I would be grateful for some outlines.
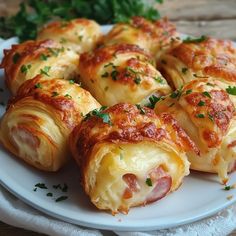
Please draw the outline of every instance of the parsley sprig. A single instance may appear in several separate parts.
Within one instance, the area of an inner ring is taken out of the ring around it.
[[[103,123],[108,123],[106,124],[112,125],[111,118],[109,114],[102,111],[104,111],[107,107],[105,106],[103,106],[99,109],[95,109],[87,114],[84,119],[85,120],[86,120],[93,116],[96,116],[102,119]]]
[[[150,20],[155,20],[160,18],[160,14],[156,8],[142,0],[112,0],[114,1],[106,0],[60,0],[62,1],[52,0],[48,1],[44,0],[40,1],[36,0],[30,0],[20,4],[20,9],[16,15],[7,18],[1,17],[0,20],[0,37],[7,38],[14,36],[18,36],[22,42],[23,41],[36,38],[38,29],[44,24],[55,19],[62,19],[66,21],[71,19],[83,17],[96,20],[99,24],[109,24],[119,22],[129,22],[130,17],[138,15],[146,18]],[[162,3],[164,0],[154,0],[158,3]]]

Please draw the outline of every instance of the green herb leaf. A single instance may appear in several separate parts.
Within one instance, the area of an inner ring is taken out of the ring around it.
[[[143,107],[140,106],[142,105],[136,104],[136,107],[140,110],[140,114],[146,114],[146,113]]]
[[[36,85],[33,87],[38,88],[42,89],[42,85],[40,83],[36,83],[38,84],[34,84]]]
[[[55,91],[53,92],[52,93],[52,97],[55,97],[59,95],[59,93]]]
[[[64,201],[64,200],[68,199],[68,196],[60,196],[62,197],[58,197],[55,201],[56,202]]]
[[[226,185],[224,188],[224,190],[228,191],[232,189],[233,187],[234,186]]]
[[[22,65],[20,69],[21,73],[26,74],[27,74],[27,73],[31,67],[31,64],[27,64],[29,65]]]
[[[205,106],[205,102],[203,101],[199,101],[198,106]]]
[[[236,86],[231,86],[233,87],[229,86],[230,87],[226,88],[226,92],[231,95],[236,95]]]
[[[47,186],[43,183],[39,183],[35,184],[35,188],[36,187],[43,189],[47,189]]]
[[[152,181],[151,178],[147,178],[146,180],[146,184],[150,187],[152,187],[153,183],[152,185]]]
[[[107,108],[104,106],[102,107],[98,110],[99,109],[96,109],[90,112],[85,116],[84,120],[86,120],[93,116],[96,116],[102,119],[103,121],[103,123],[108,123],[106,124],[112,125],[110,115],[107,113],[102,112]]]
[[[211,98],[211,96],[209,92],[205,91],[202,93],[202,94],[207,97]]]
[[[44,54],[42,54],[41,53],[40,58],[42,61],[46,61],[48,58],[48,56]]]
[[[51,67],[50,66],[46,66],[42,69],[40,69],[40,74],[43,74],[49,77],[50,75],[47,73],[50,71]]]
[[[153,79],[159,83],[163,84],[164,82],[163,78],[160,76],[156,77],[153,77],[155,78]]]
[[[161,101],[159,100],[163,97],[158,97],[154,95],[153,95],[149,97],[149,102],[146,106],[152,109],[154,108],[156,103],[159,101]]]
[[[191,94],[192,93],[192,89],[190,89],[186,91],[186,95]]]
[[[16,52],[13,56],[13,63],[16,64],[20,58],[20,54]]]
[[[186,74],[186,73],[188,69],[189,68],[182,68],[182,73],[185,74]]]
[[[141,83],[141,79],[137,77],[134,79],[134,81],[136,84],[140,84]]]
[[[46,196],[51,197],[54,195],[50,192],[46,194]]]
[[[74,84],[75,82],[75,80],[71,79],[69,81],[70,84]]]
[[[206,116],[203,114],[196,114],[196,117],[199,118],[204,118]]]
[[[68,94],[65,95],[63,96],[69,99],[72,99],[72,96]]]
[[[101,76],[103,78],[109,77],[109,73],[108,72],[104,72]]]
[[[183,40],[183,43],[199,43],[204,41],[208,38],[206,36],[202,35],[201,37],[197,38],[188,37]]]

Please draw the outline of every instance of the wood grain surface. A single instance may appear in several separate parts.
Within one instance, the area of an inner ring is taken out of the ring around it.
[[[167,16],[171,20],[175,22],[179,31],[183,33],[195,35],[210,35],[215,37],[236,40],[236,0],[200,0],[196,1],[190,0],[165,0],[163,5],[156,5],[160,11],[162,16]],[[15,235],[26,236],[44,236],[41,234],[13,227],[6,224],[0,222],[0,236],[11,236]],[[10,15],[17,11],[20,0],[0,0],[0,16]],[[236,231],[230,235],[236,236]],[[108,235],[106,232],[104,235]]]

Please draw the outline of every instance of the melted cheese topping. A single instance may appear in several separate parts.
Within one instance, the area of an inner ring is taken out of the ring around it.
[[[117,144],[105,143],[97,144],[94,148],[91,155],[94,155],[87,168],[85,174],[86,182],[88,183],[86,191],[91,198],[91,200],[99,209],[109,209],[114,213],[120,210],[124,211],[128,211],[129,208],[144,203],[147,197],[153,190],[154,186],[148,186],[146,183],[148,173],[154,168],[161,166],[172,177],[172,184],[169,192],[176,190],[182,182],[183,177],[189,174],[189,164],[184,154],[176,152],[169,147],[167,148],[164,143],[161,146],[154,143],[146,142],[142,142],[137,144]],[[126,199],[122,197],[127,186],[122,177],[127,174],[133,174],[137,177],[138,185],[140,186],[139,191],[135,192],[132,198]]]
[[[101,30],[99,25],[95,21],[86,19],[74,19],[74,20],[63,22],[52,22],[47,25],[39,32],[38,36],[38,40],[51,39],[61,44],[65,47],[69,48],[78,53],[87,52],[94,49],[97,43],[101,36]]]

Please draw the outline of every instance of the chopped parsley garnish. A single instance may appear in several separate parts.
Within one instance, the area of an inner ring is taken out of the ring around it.
[[[214,118],[209,112],[208,114],[208,118],[213,122],[214,122]]]
[[[48,189],[46,185],[43,183],[38,183],[34,185],[36,186],[35,187],[43,189]]]
[[[40,83],[36,83],[38,84],[34,84],[36,85],[33,87],[38,88],[42,89],[42,85]]]
[[[154,108],[156,103],[159,101],[161,101],[159,100],[163,97],[158,97],[154,95],[153,95],[149,97],[149,102],[146,106],[152,109]]]
[[[117,66],[113,66],[115,65],[111,62],[109,63],[104,65],[104,69],[105,68],[110,66],[115,67]]]
[[[186,91],[186,95],[191,94],[192,93],[192,89],[190,89]]]
[[[228,191],[234,188],[232,187],[234,186],[227,185],[224,187],[224,190]]]
[[[75,80],[71,79],[69,81],[70,84],[74,84],[75,82]]]
[[[100,76],[103,78],[109,77],[109,73],[107,72],[104,73]]]
[[[233,87],[229,86],[230,87],[226,88],[226,92],[231,95],[236,95],[236,86],[231,86]]]
[[[59,184],[55,185],[53,185],[54,190],[55,189],[59,189],[57,188],[61,189],[61,185]]]
[[[174,99],[177,98],[179,99],[182,93],[182,90],[183,86],[181,87],[175,91],[171,93],[170,97]]]
[[[96,116],[102,119],[103,123],[108,123],[106,124],[112,125],[110,115],[107,113],[101,112],[107,108],[107,107],[104,106],[102,107],[98,110],[99,109],[96,109],[90,112],[85,116],[84,120],[86,120],[93,116]]]
[[[199,43],[204,41],[208,38],[206,36],[202,35],[201,37],[197,38],[193,38],[188,36],[188,37],[183,40],[183,43]]]
[[[124,157],[122,153],[118,154],[120,155],[120,160],[123,160]]]
[[[13,62],[15,65],[18,61],[20,57],[20,54],[16,52],[13,56]]]
[[[83,37],[81,34],[80,36],[78,36],[79,41],[82,41]]]
[[[78,18],[87,18],[95,20],[100,24],[104,25],[107,24],[113,24],[119,22],[129,22],[131,16],[141,16],[151,20],[156,20],[160,18],[160,15],[155,5],[149,4],[141,0],[109,1],[111,0],[93,0],[89,1],[81,0],[62,0],[60,1],[56,0],[44,1],[33,0],[21,2],[19,10],[15,15],[8,17],[2,17],[0,22],[2,30],[0,36],[4,38],[9,38],[16,35],[23,41],[36,38],[38,30],[46,23],[58,19],[63,20],[60,26],[62,28],[67,26],[69,22],[67,20]],[[155,0],[156,3],[162,3],[164,0]]]
[[[136,104],[136,107],[140,110],[140,114],[146,114],[146,113],[142,106],[138,104]]]
[[[46,54],[42,54],[41,53],[40,58],[42,61],[46,61],[47,60],[49,56],[45,55]]]
[[[67,94],[63,96],[70,99],[72,99],[72,96],[68,94]]]
[[[137,77],[134,79],[134,81],[136,84],[140,84],[141,83],[141,79]]]
[[[198,101],[200,102],[196,105],[201,106],[205,106],[205,102],[203,101]]]
[[[196,117],[199,118],[204,118],[206,116],[203,114],[196,114]]]
[[[64,183],[64,186],[61,188],[62,192],[67,192],[68,188],[67,184]]]
[[[111,73],[112,80],[116,81],[117,79],[117,75],[118,77],[119,73],[117,70],[113,70]]]
[[[27,64],[29,65],[22,65],[20,69],[21,73],[27,74],[27,73],[31,67],[31,64]]]
[[[213,84],[208,82],[207,85],[212,87],[216,86]]]
[[[64,47],[60,48],[48,48],[48,50],[53,56],[58,57],[59,53],[64,51]]]
[[[185,74],[186,74],[186,73],[188,69],[189,68],[182,68],[182,73]]]
[[[50,192],[46,194],[46,196],[51,197],[54,195]]]
[[[61,45],[62,44],[67,42],[67,40],[66,39],[62,37],[60,40]]]
[[[153,77],[155,78],[153,79],[159,83],[163,84],[164,82],[163,78],[160,76],[156,77]]]
[[[59,93],[55,91],[53,92],[52,93],[52,97],[55,97],[59,95]]]
[[[146,180],[146,184],[150,187],[152,187],[153,183],[152,185],[152,181],[151,178],[147,178]]]
[[[51,76],[47,73],[50,71],[51,67],[50,66],[46,66],[42,69],[40,69],[40,74],[43,74],[47,76]]]
[[[207,97],[210,98],[211,98],[211,96],[209,92],[205,91],[202,93],[202,94]]]
[[[58,197],[55,201],[56,202],[64,201],[64,200],[68,199],[68,196],[60,196],[62,197]]]

